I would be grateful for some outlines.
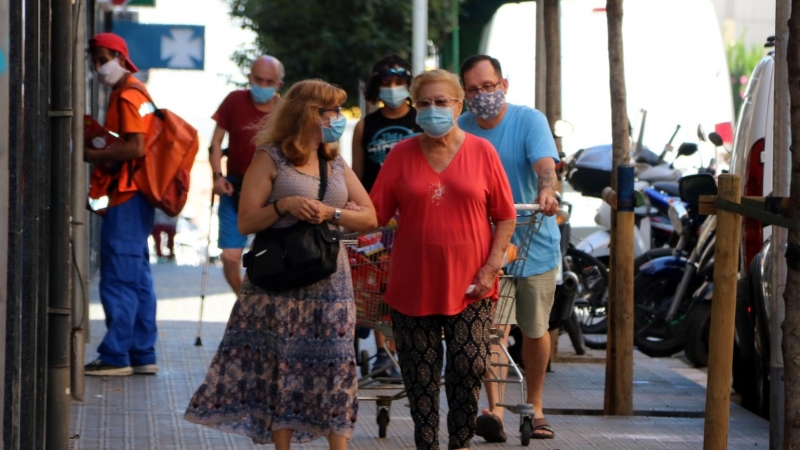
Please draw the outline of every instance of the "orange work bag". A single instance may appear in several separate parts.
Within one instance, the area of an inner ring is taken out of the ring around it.
[[[187,200],[190,183],[190,174],[199,146],[197,130],[176,114],[166,109],[157,109],[147,91],[134,84],[125,87],[140,90],[154,106],[154,117],[145,136],[145,152],[144,157],[129,162],[133,165],[133,180],[140,191],[151,204],[165,212],[169,217],[175,217],[181,212]]]

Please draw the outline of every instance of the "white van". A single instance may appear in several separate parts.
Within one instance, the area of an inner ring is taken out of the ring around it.
[[[645,144],[658,153],[669,140],[677,125],[682,125],[674,143],[697,142],[696,129],[700,123],[707,132],[716,131],[728,142],[732,141],[733,110],[728,68],[718,22],[710,0],[672,0],[666,3],[647,0],[626,0],[624,4],[623,31],[628,114],[632,124],[637,127],[641,109],[648,111],[644,135]],[[575,125],[575,132],[563,138],[563,149],[568,155],[579,149],[611,142],[611,114],[610,105],[607,26],[604,0],[561,0],[562,72],[562,117]],[[500,7],[485,30],[480,52],[498,58],[510,83],[507,101],[533,107],[535,103],[535,61],[536,1],[505,4]],[[701,143],[699,155],[684,159],[685,168],[708,165],[710,158],[718,156],[712,145]],[[718,167],[725,168],[725,162],[718,160]]]

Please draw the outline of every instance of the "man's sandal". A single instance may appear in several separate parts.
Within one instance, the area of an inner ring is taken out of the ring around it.
[[[547,420],[546,418],[538,418],[534,420],[533,433],[531,437],[534,439],[553,439],[555,436],[554,430]]]
[[[503,424],[499,417],[494,414],[482,414],[476,418],[476,435],[482,437],[489,443],[503,443],[507,441],[507,437],[504,431]]]

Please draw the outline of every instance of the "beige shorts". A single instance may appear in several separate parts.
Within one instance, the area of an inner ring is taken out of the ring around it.
[[[500,283],[500,294],[495,306],[493,321],[494,325],[515,324],[520,327],[524,334],[531,338],[538,338],[542,336],[548,331],[550,314],[554,301],[556,287],[557,267],[548,272],[521,279],[501,278]]]

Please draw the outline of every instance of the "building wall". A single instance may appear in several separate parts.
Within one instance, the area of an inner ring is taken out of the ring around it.
[[[736,40],[743,34],[746,44],[754,46],[764,44],[768,36],[774,35],[776,4],[776,0],[711,0],[717,13],[721,32],[726,43]]]

